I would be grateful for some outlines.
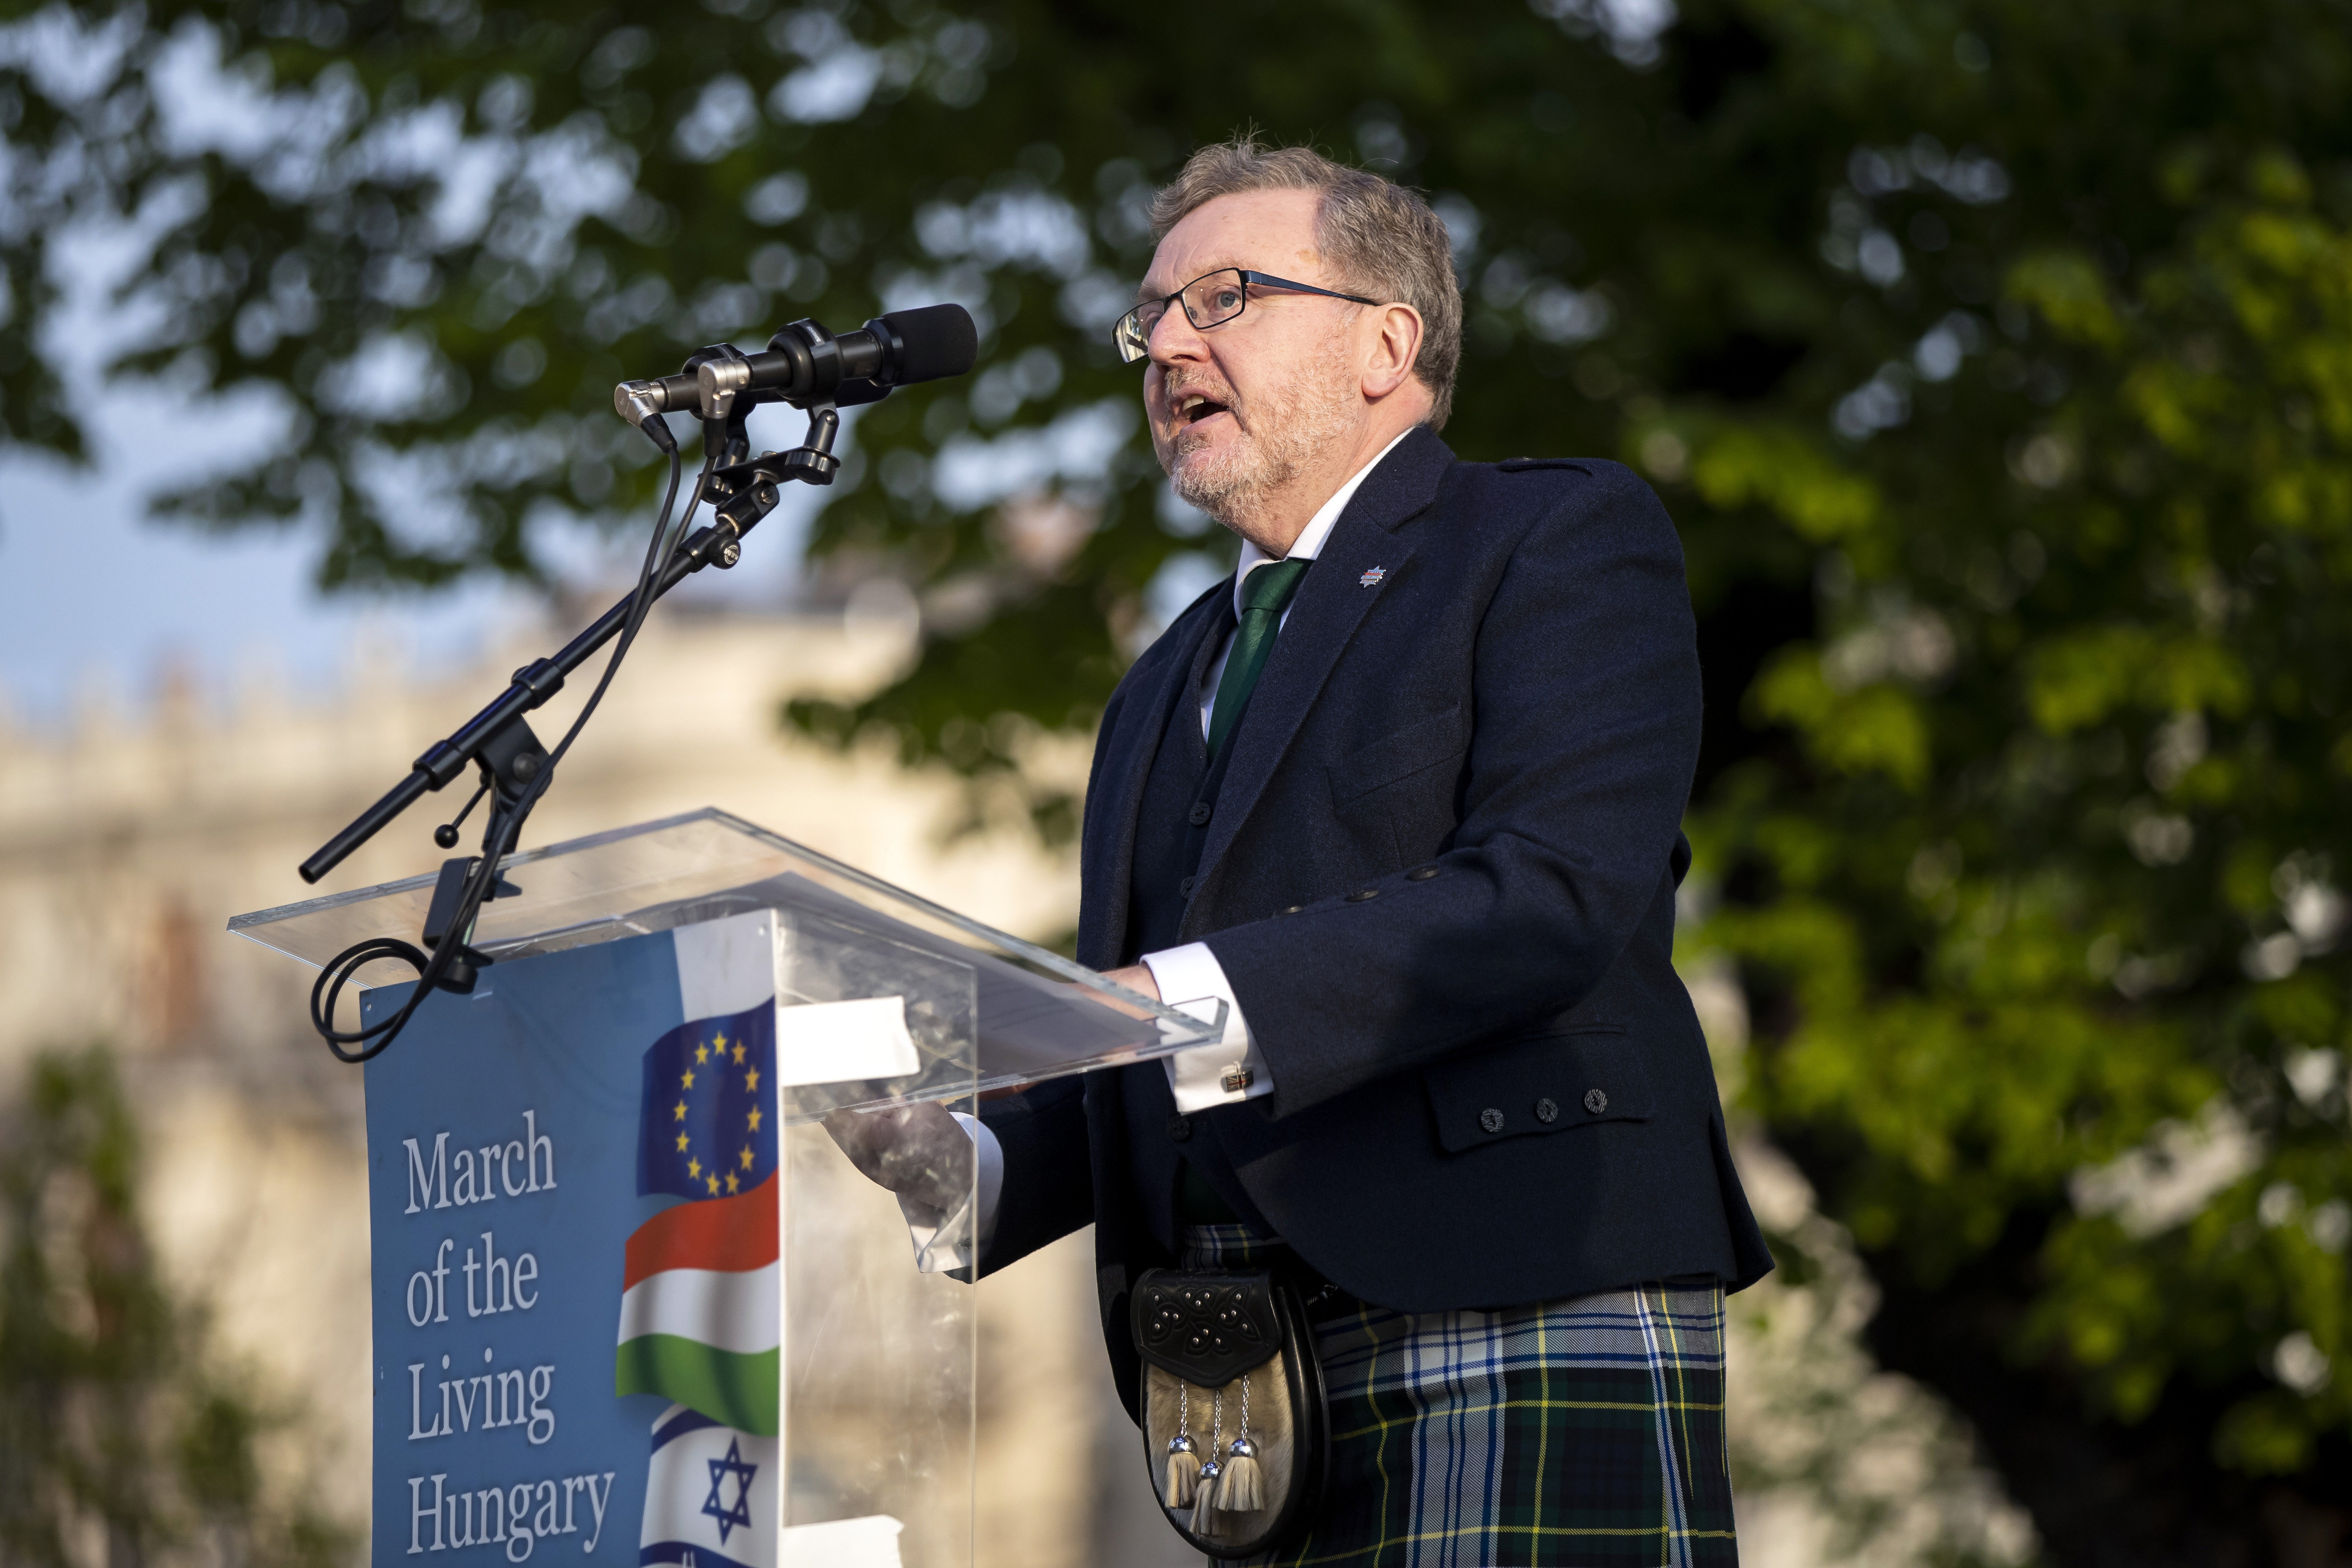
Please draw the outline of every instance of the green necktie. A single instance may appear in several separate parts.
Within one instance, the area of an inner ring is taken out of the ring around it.
[[[1244,605],[1234,639],[1217,691],[1206,744],[1212,761],[1238,722],[1270,653],[1283,614],[1312,561],[1308,559],[1286,559],[1259,568],[1249,575],[1243,587]]]

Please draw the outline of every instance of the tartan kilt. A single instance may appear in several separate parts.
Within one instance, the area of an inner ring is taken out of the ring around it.
[[[1737,1564],[1724,1424],[1723,1290],[1647,1286],[1500,1310],[1404,1314],[1368,1306],[1317,1323],[1317,1338],[1328,1393],[1332,1458],[1322,1514],[1294,1547],[1245,1560],[1249,1568],[1596,1568],[1637,1564],[1680,1568]],[[1185,1268],[1266,1268],[1281,1248],[1234,1225],[1182,1227]]]

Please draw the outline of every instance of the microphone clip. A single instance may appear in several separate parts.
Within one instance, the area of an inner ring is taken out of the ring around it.
[[[758,458],[713,469],[704,493],[717,513],[740,537],[767,515],[779,503],[781,485],[795,481],[822,486],[831,485],[842,464],[832,451],[842,424],[836,409],[828,403],[810,407],[810,426],[804,445],[787,451],[763,453]]]

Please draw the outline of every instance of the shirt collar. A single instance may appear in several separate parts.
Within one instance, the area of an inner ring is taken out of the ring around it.
[[[1280,559],[1310,560],[1317,558],[1342,511],[1368,475],[1415,426],[1409,426],[1345,481],[1314,515],[1285,557],[1269,556],[1253,542],[1244,540],[1234,576],[1234,603],[1237,618],[1243,611],[1242,587],[1248,574],[1256,568]]]

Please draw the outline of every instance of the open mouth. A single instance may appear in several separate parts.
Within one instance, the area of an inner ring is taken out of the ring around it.
[[[1196,425],[1216,415],[1229,412],[1226,405],[1199,394],[1188,394],[1175,399],[1174,413],[1179,422],[1187,425]]]

